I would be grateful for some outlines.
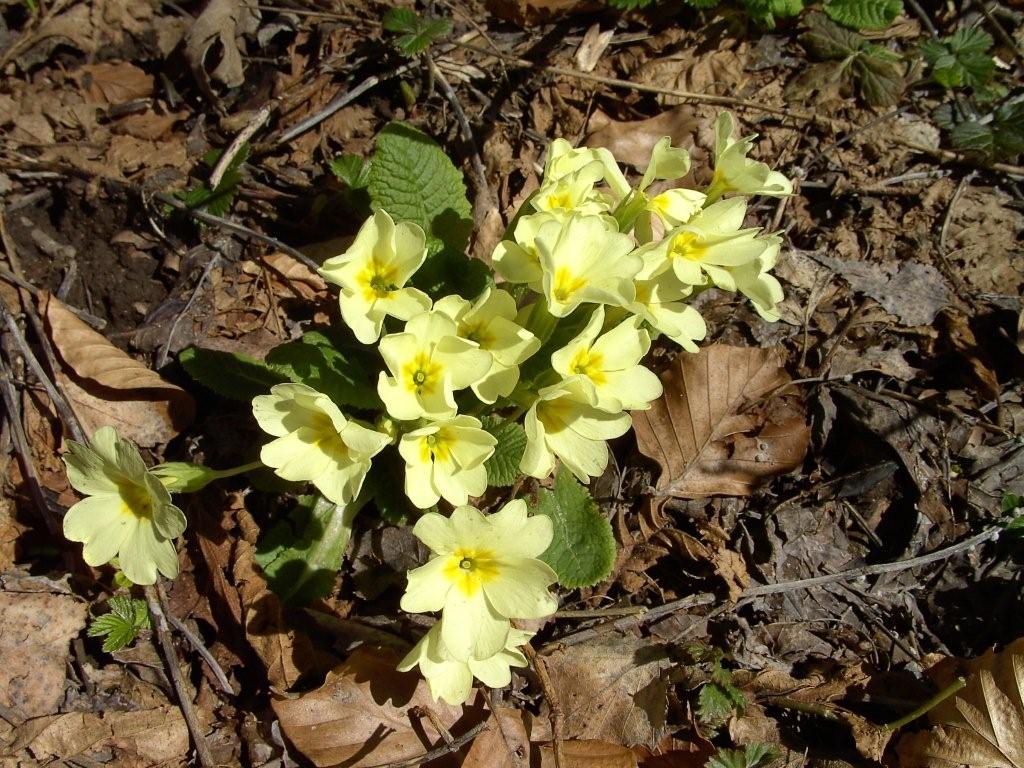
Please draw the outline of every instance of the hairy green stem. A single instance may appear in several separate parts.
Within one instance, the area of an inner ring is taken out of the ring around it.
[[[926,714],[947,699],[966,687],[966,680],[962,677],[958,677],[947,687],[903,717],[883,726],[887,730],[894,731],[901,728],[920,717]]]

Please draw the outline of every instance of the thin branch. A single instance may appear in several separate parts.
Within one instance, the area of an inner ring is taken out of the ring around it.
[[[206,742],[202,727],[199,722],[192,703],[191,685],[183,678],[178,662],[177,655],[168,625],[165,598],[159,579],[157,584],[145,587],[145,593],[149,609],[155,620],[155,628],[171,681],[177,697],[179,706],[191,736],[200,765],[204,768],[215,768],[216,764]]]
[[[230,165],[241,149],[263,125],[269,118],[275,105],[271,103],[261,107],[245,127],[233,140],[222,154],[211,174],[209,182],[209,186],[212,190],[217,188]]]
[[[367,768],[411,768],[428,763],[438,758],[456,751],[473,741],[479,734],[488,728],[487,720],[483,720],[461,736],[453,738],[452,743],[446,743],[417,757],[402,761],[383,763],[371,766]]]
[[[315,272],[321,266],[306,255],[277,239],[254,230],[233,220],[221,217],[202,211],[193,209],[171,196],[163,193],[159,193],[153,198],[176,209],[201,222],[217,226],[245,237],[265,243],[280,251],[284,252],[301,262]]]
[[[563,714],[557,694],[548,674],[545,662],[541,655],[537,653],[529,643],[523,645],[523,650],[537,674],[543,694],[548,703],[552,734],[555,768],[562,768],[566,765],[562,747],[564,739],[563,726]]]
[[[238,695],[220,665],[199,637],[192,632],[184,623],[172,614],[168,613],[166,617],[170,624],[186,638],[196,652],[203,658],[218,684],[224,693],[232,695]]]
[[[216,253],[210,258],[194,288],[186,304],[181,311],[177,313],[169,331],[167,338],[161,348],[156,363],[156,369],[160,369],[167,361],[172,343],[182,318],[188,314],[209,275],[221,259],[221,253]]]
[[[744,599],[811,588],[844,581],[853,581],[866,576],[894,573],[919,567],[944,560],[988,541],[995,540],[1004,529],[999,526],[994,526],[961,542],[925,555],[892,562],[866,566],[837,573],[774,584],[762,585],[744,590],[739,599]]]

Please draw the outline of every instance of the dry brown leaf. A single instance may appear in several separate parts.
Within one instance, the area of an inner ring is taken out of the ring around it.
[[[589,125],[590,132],[584,143],[589,147],[603,147],[609,149],[619,161],[628,164],[641,171],[645,170],[650,160],[651,153],[658,140],[665,136],[670,136],[673,146],[690,149],[694,147],[696,135],[703,121],[695,117],[693,105],[681,105],[648,119],[637,121],[617,121],[596,113]]]
[[[0,668],[0,703],[27,718],[48,715],[54,712],[64,697],[65,667],[69,654],[69,643],[85,626],[87,608],[86,604],[69,595],[19,592],[1,592],[0,597]]]
[[[898,743],[897,750],[904,768],[950,768],[965,765],[975,768],[1024,768],[1024,637],[1016,641],[999,653],[988,653],[968,665],[973,672],[962,692],[938,706],[928,714],[934,728],[906,736]]]
[[[185,35],[185,54],[195,74],[199,77],[206,77],[204,61],[210,48],[216,41],[220,43],[220,60],[209,76],[229,87],[239,87],[244,81],[244,67],[237,37],[256,30],[261,16],[254,7],[241,4],[238,0],[211,0]]]
[[[740,44],[735,51],[728,47],[736,42],[722,37],[719,50],[708,52],[701,46],[688,47],[664,57],[645,62],[629,77],[631,81],[662,88],[681,90],[699,93],[734,94],[742,91],[749,79],[743,68],[747,59],[746,44]],[[665,94],[656,96],[660,104],[675,105],[684,102],[680,97]]]
[[[672,665],[667,654],[650,643],[627,638],[614,638],[609,640],[578,645],[554,652],[545,659],[553,687],[558,691],[561,706],[565,714],[565,734],[568,738],[605,741],[629,745],[645,745],[653,749],[664,734],[668,683],[661,674]]]
[[[610,44],[615,32],[614,28],[602,32],[599,23],[594,23],[587,30],[575,54],[575,59],[578,69],[584,72],[592,72],[603,54]]]
[[[395,669],[400,657],[386,649],[362,646],[328,675],[322,687],[293,699],[278,699],[273,702],[273,708],[288,739],[301,753],[319,767],[343,763],[350,768],[411,760],[438,745],[430,740],[441,741],[429,723],[425,724],[412,710],[417,707],[429,707],[447,729],[460,722],[460,728],[472,728],[473,722],[467,722],[463,708],[432,701],[425,681],[417,672],[401,673]]]
[[[84,65],[75,70],[74,75],[93,101],[115,105],[150,96],[154,85],[153,77],[131,63],[125,62],[106,62],[97,64]]]
[[[488,729],[475,738],[462,764],[462,768],[527,768],[532,762],[530,758],[531,750],[529,731],[529,715],[523,710],[508,708],[497,708],[493,713]]]
[[[704,347],[698,354],[681,354],[661,375],[665,393],[648,411],[632,413],[640,452],[657,462],[662,471],[655,487],[660,495],[684,498],[701,498],[714,495],[748,496],[760,483],[773,476],[791,471],[801,463],[811,435],[800,406],[782,397],[761,406],[757,401],[790,380],[781,364],[781,351],[716,345]],[[757,403],[758,410],[748,410]]]
[[[322,277],[302,262],[283,252],[276,252],[264,256],[262,260],[270,270],[273,282],[281,284],[282,292],[286,296],[291,293],[307,300],[312,300],[327,295],[327,286]]]
[[[165,442],[185,428],[194,416],[195,404],[190,395],[114,346],[104,337],[83,322],[54,297],[45,295],[41,300],[42,308],[54,347],[66,367],[65,385],[73,407],[86,426],[97,427],[109,422],[125,430],[123,435],[146,447]],[[77,387],[71,387],[72,376]]]
[[[617,744],[594,740],[572,740],[562,743],[562,768],[636,768],[638,761],[637,756],[632,750]],[[555,768],[556,764],[553,745],[545,744],[540,747],[541,768]]]

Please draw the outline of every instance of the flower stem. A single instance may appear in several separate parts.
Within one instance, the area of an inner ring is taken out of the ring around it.
[[[558,323],[559,318],[551,314],[548,309],[546,300],[540,297],[531,307],[529,315],[525,327],[539,339],[543,344],[549,340],[554,330]]]
[[[958,677],[951,684],[908,714],[903,717],[884,726],[885,730],[894,731],[906,725],[927,713],[947,699],[957,693],[966,686],[966,681],[964,677]]]
[[[613,215],[618,225],[620,232],[627,233],[632,230],[638,217],[643,210],[647,203],[646,196],[641,192],[633,191],[626,197],[620,203],[613,213]]]

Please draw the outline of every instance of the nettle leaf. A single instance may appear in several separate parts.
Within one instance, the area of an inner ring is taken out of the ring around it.
[[[489,487],[510,487],[520,475],[519,465],[526,448],[527,440],[525,430],[518,422],[490,415],[482,420],[483,428],[497,439],[494,453],[485,464]]]
[[[844,59],[854,55],[863,47],[866,41],[861,35],[843,28],[832,22],[822,14],[816,12],[808,15],[805,20],[808,30],[800,36],[800,40],[811,54],[821,59]]]
[[[332,173],[350,189],[356,190],[366,188],[369,182],[370,168],[370,162],[362,157],[350,154],[343,154],[328,162],[328,166]]]
[[[826,14],[833,20],[845,26],[855,29],[880,30],[888,28],[892,23],[903,11],[902,0],[833,0],[822,7]]]
[[[287,604],[300,607],[333,592],[337,574],[352,534],[352,521],[358,509],[356,505],[338,506],[319,495],[299,496],[296,506],[258,541],[255,559],[262,569],[269,587]]]
[[[740,749],[733,749],[719,748],[715,754],[705,763],[705,768],[756,768],[770,763],[776,759],[777,753],[773,745],[757,742]]]
[[[354,355],[343,353],[325,333],[316,330],[307,332],[299,339],[276,347],[267,354],[266,363],[271,370],[296,383],[304,384],[328,396],[338,405],[366,409],[381,408],[381,403],[376,391],[375,381]]]
[[[179,361],[191,377],[199,383],[220,395],[232,399],[249,402],[255,396],[267,393],[273,385],[288,381],[287,377],[275,371],[261,361],[241,353],[232,353],[195,347],[190,347],[181,351],[178,356]]]
[[[439,146],[430,137],[409,125],[396,121],[385,127],[378,136],[376,148],[371,164],[368,188],[374,207],[383,209],[397,221],[409,221],[418,224],[434,242],[431,250],[436,253],[444,248],[460,253],[465,250],[473,224],[463,176]]]
[[[869,106],[884,107],[895,105],[904,91],[905,85],[902,66],[892,59],[892,53],[883,49],[876,50],[872,47],[855,58],[851,64],[851,68],[857,80],[859,94]]]
[[[125,596],[116,596],[107,601],[110,612],[94,619],[87,629],[87,635],[91,637],[105,637],[102,647],[103,652],[111,652],[122,649],[134,641],[140,631],[151,627],[148,607],[145,601]]]
[[[554,569],[562,586],[570,588],[593,586],[607,577],[611,571],[615,556],[615,542],[610,523],[602,514],[586,488],[577,482],[569,471],[560,466],[556,474],[553,490],[539,489],[537,503],[532,512],[549,516],[553,521],[554,535],[551,545],[540,558]]]
[[[450,20],[437,18],[433,19],[424,19],[408,8],[392,8],[383,16],[382,25],[387,32],[403,33],[395,42],[396,47],[405,55],[411,57],[425,50],[439,38],[449,33],[451,29]]]

